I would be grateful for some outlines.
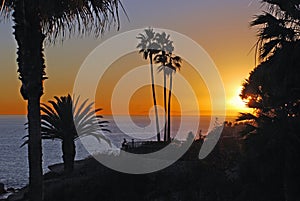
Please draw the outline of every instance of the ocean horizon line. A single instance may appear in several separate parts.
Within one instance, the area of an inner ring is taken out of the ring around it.
[[[210,117],[208,116],[219,117],[237,117],[237,115],[210,115],[204,114],[206,115],[170,115],[174,117],[185,116],[189,117],[197,116]],[[111,114],[102,114],[100,115],[109,116],[136,116],[139,117],[137,116],[145,117],[150,115],[144,114],[135,114],[131,115],[123,114],[119,114],[115,115]],[[27,114],[0,114],[0,116],[27,116]],[[161,116],[165,116],[163,115],[158,115]]]

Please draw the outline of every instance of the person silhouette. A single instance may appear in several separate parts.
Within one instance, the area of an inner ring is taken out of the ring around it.
[[[127,149],[128,146],[127,141],[124,137],[122,144],[122,148]]]

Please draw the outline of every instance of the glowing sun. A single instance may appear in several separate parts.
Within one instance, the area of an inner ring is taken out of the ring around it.
[[[233,95],[229,100],[230,109],[231,107],[233,111],[234,110],[235,110],[239,112],[250,112],[251,109],[247,107],[245,102],[241,99],[239,95],[240,95],[242,90],[242,86],[238,87],[235,91]]]

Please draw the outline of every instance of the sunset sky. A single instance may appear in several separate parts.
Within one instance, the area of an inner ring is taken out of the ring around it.
[[[258,1],[244,0],[173,0],[154,0],[150,1],[138,0],[124,0],[123,3],[130,19],[129,22],[121,10],[121,28],[118,33],[113,28],[101,38],[95,39],[94,37],[76,38],[67,40],[62,43],[58,42],[55,46],[47,47],[45,52],[47,65],[46,73],[49,79],[45,81],[45,93],[42,98],[43,103],[55,96],[65,95],[72,92],[75,77],[81,65],[90,52],[105,40],[119,33],[139,28],[154,27],[172,30],[188,36],[199,44],[209,54],[219,70],[225,87],[227,112],[228,115],[237,115],[239,111],[243,111],[243,106],[238,96],[242,84],[255,64],[254,53],[249,53],[256,41],[256,30],[248,26],[254,15],[262,12]],[[17,78],[16,53],[16,44],[12,35],[12,22],[1,22],[0,27],[0,91],[1,95],[0,104],[0,114],[26,114],[26,104],[19,95],[20,82]],[[99,83],[96,104],[103,108],[105,113],[111,113],[109,96],[118,79],[130,69],[130,61],[135,60],[134,65],[148,65],[136,52],[121,59],[112,65],[104,80]],[[132,114],[144,114],[151,105],[152,101],[149,87],[145,87],[138,90],[131,99],[130,110]],[[196,93],[200,108],[204,113],[209,110],[210,105],[208,92],[204,83],[193,83],[193,87],[199,89]],[[193,72],[189,71],[188,64],[184,62],[180,73],[187,78],[192,76]],[[173,114],[177,114],[178,106],[176,99],[174,99]],[[122,70],[117,69],[122,64]],[[158,97],[161,103],[162,97]],[[161,90],[157,90],[160,95]]]

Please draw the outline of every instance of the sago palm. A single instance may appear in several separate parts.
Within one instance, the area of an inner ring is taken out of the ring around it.
[[[1,15],[9,18],[12,16],[14,24],[13,26],[15,39],[18,47],[17,55],[17,59],[19,78],[22,82],[21,93],[23,97],[28,103],[29,141],[28,147],[29,173],[29,197],[31,201],[39,201],[43,200],[42,167],[41,126],[40,105],[40,98],[43,93],[43,82],[46,78],[45,76],[44,41],[53,42],[57,39],[67,38],[75,34],[82,35],[93,32],[97,35],[101,34],[113,22],[119,25],[118,8],[121,5],[119,0],[58,0],[46,0],[42,1],[30,0],[0,0],[1,11]]]
[[[88,104],[88,100],[86,100],[81,104],[79,106],[79,97],[75,100],[69,94],[68,96],[54,97],[55,101],[50,100],[48,105],[43,103],[41,107],[42,114],[41,118],[42,120],[41,125],[42,135],[42,139],[53,139],[61,140],[62,144],[62,149],[64,165],[64,169],[66,173],[72,172],[74,168],[74,160],[76,152],[75,145],[76,140],[82,137],[90,136],[94,136],[98,140],[104,140],[110,144],[110,142],[103,134],[103,132],[111,132],[106,128],[108,121],[101,121],[102,115],[95,115],[103,109],[100,108],[93,110],[93,103]]]

